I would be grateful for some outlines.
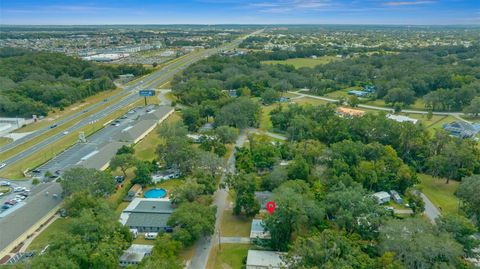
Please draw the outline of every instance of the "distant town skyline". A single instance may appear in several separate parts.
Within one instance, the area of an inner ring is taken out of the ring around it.
[[[69,0],[62,1],[56,0],[18,0],[14,1],[6,0],[0,2],[0,24],[45,25],[81,25],[104,24],[386,24],[411,25],[480,24],[480,2],[476,0],[328,0],[248,0],[244,1],[224,0],[194,0],[182,1],[166,0],[162,1],[146,0],[141,2],[126,0],[100,0],[96,1],[88,0],[82,2]]]

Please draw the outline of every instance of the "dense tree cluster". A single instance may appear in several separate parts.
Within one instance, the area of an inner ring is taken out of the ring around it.
[[[287,108],[279,107],[271,112],[271,118],[274,128],[286,133],[291,140],[300,141],[306,139],[315,139],[335,147],[332,153],[331,167],[335,167],[335,175],[347,174],[351,176],[354,170],[363,172],[366,179],[376,181],[373,186],[378,183],[379,176],[385,178],[386,174],[380,175],[375,170],[381,165],[387,168],[390,164],[392,169],[383,170],[392,172],[403,179],[406,184],[398,185],[402,191],[415,182],[415,175],[401,160],[418,171],[427,172],[433,175],[450,179],[458,179],[480,172],[480,153],[473,140],[464,140],[448,136],[448,134],[439,131],[433,137],[422,124],[400,123],[388,119],[383,115],[368,114],[363,117],[354,119],[342,118],[335,115],[334,107],[328,106],[305,106],[291,105]],[[379,143],[385,146],[375,145],[366,146],[377,148],[367,153],[368,157],[362,157],[361,148],[370,143]],[[345,154],[342,163],[335,159],[345,143]],[[387,162],[382,156],[389,156],[393,162]],[[341,142],[345,140],[350,140],[354,142]],[[345,167],[353,164],[355,167]],[[350,172],[344,173],[345,168]],[[389,187],[385,185],[380,187]]]
[[[227,90],[234,90],[240,95],[251,95],[261,97],[268,103],[277,98],[280,93],[288,90],[306,88],[311,89],[313,93],[321,95],[330,92],[356,86],[375,85],[376,91],[372,98],[384,99],[389,104],[402,106],[413,104],[417,98],[424,98],[426,107],[433,110],[459,111],[463,109],[477,111],[469,105],[475,97],[480,95],[480,68],[479,47],[473,46],[468,48],[462,47],[443,47],[423,49],[413,49],[391,54],[375,54],[371,56],[362,56],[317,66],[313,68],[303,68],[297,69],[288,65],[263,65],[260,61],[275,58],[282,59],[324,54],[304,50],[251,53],[244,56],[234,57],[215,56],[199,62],[188,68],[182,76],[177,76],[173,82],[173,89],[182,102],[188,104],[201,104],[206,100],[221,100],[225,98]],[[276,54],[286,55],[275,57]]]
[[[59,53],[35,52],[22,49],[4,48],[0,50],[0,114],[7,116],[19,116],[30,117],[34,115],[47,115],[50,109],[57,108],[62,109],[67,106],[100,92],[114,88],[113,80],[121,74],[130,73],[137,76],[145,74],[147,70],[142,66],[112,66],[98,65]]]

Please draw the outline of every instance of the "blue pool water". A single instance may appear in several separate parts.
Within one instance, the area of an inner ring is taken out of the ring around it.
[[[144,193],[144,197],[147,198],[164,198],[166,196],[167,192],[165,189],[161,188],[157,189],[152,189]]]

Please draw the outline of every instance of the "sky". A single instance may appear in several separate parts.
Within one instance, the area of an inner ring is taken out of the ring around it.
[[[81,25],[104,24],[386,24],[419,25],[476,24],[480,24],[480,0],[276,0],[246,0],[242,1],[226,0],[124,0],[85,0],[81,1],[63,0],[0,0],[0,24],[45,25]]]

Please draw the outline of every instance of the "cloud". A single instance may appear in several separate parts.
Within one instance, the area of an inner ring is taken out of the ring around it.
[[[254,8],[261,12],[268,13],[283,13],[292,11],[307,10],[318,10],[327,7],[331,5],[331,0],[281,0],[279,1],[269,1],[253,3],[249,4],[249,6]]]
[[[382,5],[387,6],[406,6],[419,5],[432,4],[437,2],[435,1],[431,1],[425,0],[423,1],[394,1],[386,2]]]

